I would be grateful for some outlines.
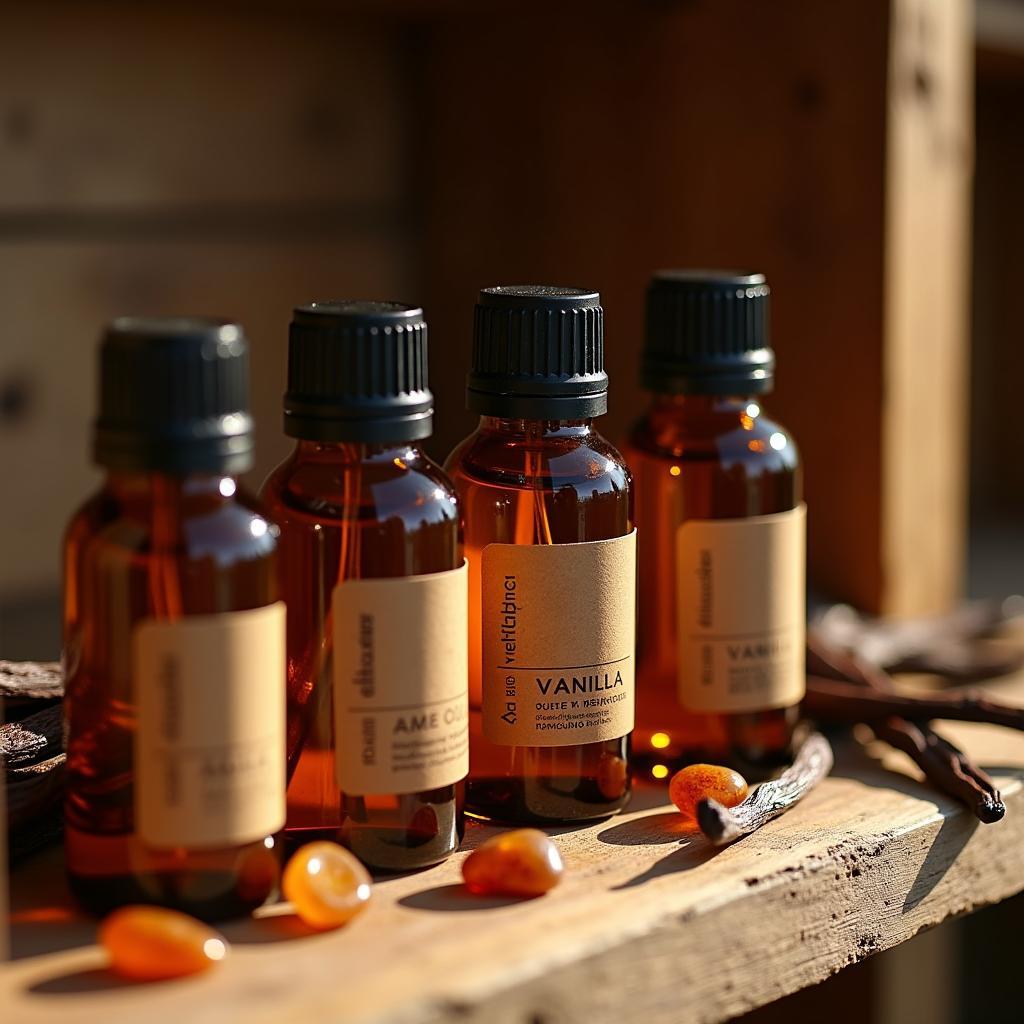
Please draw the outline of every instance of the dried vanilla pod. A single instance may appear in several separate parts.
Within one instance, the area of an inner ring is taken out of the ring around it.
[[[923,698],[903,697],[896,693],[891,678],[881,669],[832,646],[816,630],[809,633],[807,643],[808,690],[803,708],[818,720],[849,724],[865,722],[879,739],[906,753],[922,770],[930,784],[961,802],[983,823],[994,823],[1005,815],[1005,805],[992,779],[957,747],[934,730],[926,719],[937,717],[985,722],[1020,729],[1024,726],[1024,709],[1005,706],[971,695],[939,694]]]
[[[1024,666],[1024,649],[994,645],[984,642],[1012,624],[1024,620],[1024,597],[1015,595],[1001,600],[979,600],[965,603],[945,615],[903,620],[865,617],[847,605],[833,605],[817,617],[812,628],[817,637],[831,648],[855,656],[858,660],[892,673],[911,672],[935,674],[951,682],[973,682],[1008,674]]]
[[[803,742],[792,765],[776,779],[761,784],[741,803],[729,809],[711,799],[704,799],[697,804],[697,820],[703,834],[715,845],[724,845],[755,831],[793,806],[830,772],[834,761],[831,747],[824,735],[814,732]]]

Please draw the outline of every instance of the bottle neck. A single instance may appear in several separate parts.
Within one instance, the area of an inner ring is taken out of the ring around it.
[[[481,433],[497,434],[510,438],[522,439],[587,437],[594,433],[593,418],[570,420],[535,420],[486,416],[480,416],[479,429]]]
[[[733,395],[711,394],[677,394],[655,393],[651,397],[651,410],[655,412],[681,413],[686,414],[694,413],[700,415],[715,413],[742,412],[750,405],[758,407],[755,415],[760,412],[761,405],[760,396],[739,394]]]

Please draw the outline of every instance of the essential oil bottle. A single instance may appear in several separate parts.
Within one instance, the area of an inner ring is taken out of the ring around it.
[[[630,475],[617,450],[594,429],[593,420],[606,412],[608,379],[603,366],[603,314],[597,292],[571,288],[524,286],[485,288],[476,307],[473,364],[468,379],[468,408],[481,416],[478,429],[457,447],[446,462],[462,502],[462,534],[470,581],[470,775],[467,785],[467,809],[476,816],[506,822],[548,824],[582,821],[608,815],[623,807],[629,796],[628,735],[633,727],[635,552]]]
[[[804,694],[805,521],[799,461],[792,437],[762,411],[762,396],[773,388],[774,358],[768,335],[769,289],[762,274],[669,270],[656,275],[649,288],[642,382],[652,394],[651,406],[633,430],[626,451],[635,476],[639,554],[638,701],[634,753],[655,778],[665,778],[674,767],[697,761],[731,764],[754,777],[762,776],[787,758],[798,704]]]
[[[243,914],[264,902],[277,887],[285,809],[285,606],[278,598],[275,564],[277,530],[237,481],[253,461],[252,423],[248,410],[248,346],[239,326],[224,321],[181,319],[117,319],[108,330],[101,347],[100,410],[94,433],[94,459],[106,472],[105,481],[70,521],[64,549],[64,651],[67,760],[65,807],[66,862],[72,891],[87,909],[100,913],[132,901],[166,905],[209,920]]]
[[[298,442],[292,454],[266,481],[262,495],[281,529],[280,579],[288,610],[288,844],[321,838],[343,841],[368,865],[383,870],[408,870],[440,862],[457,849],[463,834],[463,780],[468,770],[466,630],[466,573],[458,542],[458,502],[450,480],[419,446],[432,430],[433,401],[427,378],[427,326],[420,308],[393,302],[341,301],[312,304],[296,309],[290,330],[287,392],[284,401],[284,431]]]

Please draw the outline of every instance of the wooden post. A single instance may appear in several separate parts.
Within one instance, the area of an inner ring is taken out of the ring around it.
[[[969,3],[946,0],[898,0],[892,4],[887,127],[883,385],[882,567],[879,606],[894,614],[939,610],[957,595],[962,579],[966,524],[966,490],[968,290],[971,239],[969,213],[973,144],[973,8]]]
[[[907,613],[943,608],[957,597],[963,550],[963,439],[967,216],[970,157],[971,5],[965,0],[805,0],[768,4],[744,0],[515,10],[438,19],[423,30],[424,230],[421,260],[432,327],[434,384],[440,400],[439,445],[455,441],[469,421],[461,415],[462,371],[468,358],[474,288],[492,283],[540,280],[600,287],[605,296],[612,409],[605,429],[620,438],[645,404],[637,380],[644,286],[651,270],[671,265],[741,265],[765,270],[774,289],[773,326],[779,366],[778,389],[766,407],[792,429],[805,456],[812,582],[824,593],[878,612]]]

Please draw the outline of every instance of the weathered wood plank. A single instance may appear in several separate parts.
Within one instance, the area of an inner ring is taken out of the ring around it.
[[[565,883],[546,898],[524,902],[477,900],[464,895],[458,884],[461,855],[431,871],[381,882],[372,909],[345,931],[309,937],[278,909],[226,929],[236,946],[230,963],[206,977],[156,989],[118,985],[100,970],[103,956],[91,945],[93,923],[69,916],[55,881],[56,857],[33,862],[14,876],[14,962],[0,982],[0,998],[19,1024],[63,1024],[79,1021],[221,1024],[226,1010],[252,1023],[301,1024],[340,1020],[362,1024],[445,1024],[449,1022],[583,1024],[643,1020],[659,1024],[718,1021],[797,990],[955,915],[1007,897],[1024,887],[1024,736],[986,726],[949,725],[947,732],[994,772],[1007,800],[1008,816],[997,825],[982,826],[952,802],[920,785],[904,757],[841,743],[835,773],[797,807],[759,832],[717,853],[694,835],[680,831],[659,790],[641,792],[630,814],[556,837],[568,864]],[[1024,677],[992,689],[1003,700],[1024,701]],[[468,847],[490,832],[473,826]]]
[[[7,836],[12,862],[55,840],[61,833],[61,805],[66,757],[63,750],[63,714],[60,702],[63,692],[62,672],[59,663],[20,663],[0,660],[0,776],[6,794],[0,794],[0,802],[6,802]]]
[[[4,345],[0,354],[0,379],[22,379],[26,394],[23,411],[4,422],[0,431],[0,465],[18,485],[18,500],[0,503],[0,535],[18,540],[5,545],[0,572],[0,593],[23,595],[26,590],[57,586],[60,539],[71,512],[94,489],[98,476],[89,456],[89,434],[95,413],[97,346],[102,328],[113,316],[188,313],[238,318],[247,329],[252,345],[251,397],[257,426],[257,465],[249,480],[255,487],[292,446],[281,432],[281,397],[284,389],[288,322],[294,305],[317,297],[344,295],[401,296],[409,293],[412,275],[408,247],[402,233],[374,233],[367,237],[341,235],[336,241],[264,238],[167,244],[146,241],[0,244],[0,299],[5,311]]]
[[[379,204],[402,202],[405,192],[405,79],[402,50],[393,31],[351,13],[325,10],[311,17],[297,17],[284,6],[250,5],[234,11],[211,5],[137,5],[106,1],[88,6],[48,2],[6,11],[0,41],[0,214],[37,211],[127,211],[202,203],[247,207],[269,202],[309,202]]]
[[[0,697],[9,719],[12,712],[34,705],[40,706],[35,702],[49,700],[59,700],[63,695],[63,680],[59,662],[14,662],[0,659]]]

